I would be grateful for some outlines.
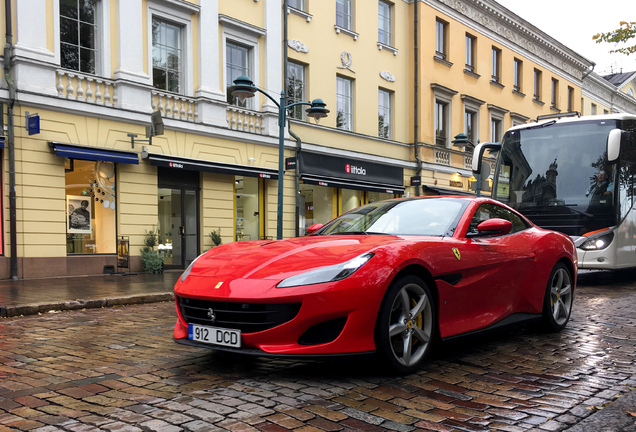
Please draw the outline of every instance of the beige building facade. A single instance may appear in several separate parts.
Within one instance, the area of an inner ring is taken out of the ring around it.
[[[210,232],[219,231],[223,242],[276,239],[278,222],[278,181],[283,181],[282,237],[301,236],[309,225],[323,223],[360,204],[395,196],[443,193],[471,194],[471,153],[453,144],[454,137],[464,132],[473,143],[501,140],[507,128],[546,114],[585,110],[593,100],[607,110],[633,111],[635,98],[625,90],[609,96],[615,86],[592,72],[593,64],[492,0],[328,0],[278,0],[10,0],[10,20],[0,10],[0,24],[11,48],[2,59],[6,74],[0,85],[5,135],[2,153],[2,249],[0,278],[26,278],[142,271],[140,256],[148,231],[158,231],[158,247],[167,268],[183,268],[213,244]],[[322,98],[330,114],[315,124],[299,104],[286,111],[284,176],[279,176],[279,109],[276,103],[288,105]],[[248,99],[233,97],[230,87],[239,76],[247,76],[264,93]],[[158,135],[146,136],[154,117],[155,131]]]

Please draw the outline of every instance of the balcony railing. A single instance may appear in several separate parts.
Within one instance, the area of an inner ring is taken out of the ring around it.
[[[56,70],[57,83],[56,88],[58,93],[58,97],[71,100],[110,107],[115,106],[117,99],[116,87],[114,81],[80,73],[63,70]]]
[[[434,162],[438,164],[450,166],[451,164],[451,152],[445,149],[434,148]]]
[[[226,118],[229,129],[245,132],[260,134],[262,134],[264,129],[262,113],[235,106],[228,106],[226,113]]]
[[[151,102],[152,110],[161,112],[163,117],[185,121],[194,122],[196,115],[196,106],[194,98],[153,90],[151,93]]]

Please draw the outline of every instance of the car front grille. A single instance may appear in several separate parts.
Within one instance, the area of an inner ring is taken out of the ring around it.
[[[254,303],[213,301],[178,297],[178,303],[181,314],[188,324],[195,324],[240,330],[244,333],[252,333],[266,330],[282,324],[289,321],[295,317],[300,309],[301,303]]]

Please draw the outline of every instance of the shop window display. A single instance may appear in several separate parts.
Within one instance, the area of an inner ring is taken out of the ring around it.
[[[116,221],[115,164],[107,161],[88,161],[67,159],[65,167],[67,213],[66,218],[67,254],[91,254],[116,253]]]
[[[236,200],[235,205],[236,231],[236,241],[251,240],[259,240],[259,179],[250,177],[236,176],[235,181]]]
[[[320,223],[324,224],[330,221],[336,216],[334,211],[335,193],[336,189],[327,187],[307,184],[301,184],[299,191],[299,203],[300,209],[299,220],[300,234],[303,235],[306,229],[310,226],[316,223]]]

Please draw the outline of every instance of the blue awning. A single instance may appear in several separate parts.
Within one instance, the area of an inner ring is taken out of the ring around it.
[[[5,146],[5,137],[0,137],[0,148],[4,148]]]
[[[74,159],[97,161],[107,161],[120,163],[139,164],[139,158],[138,153],[134,152],[106,149],[53,142],[48,142],[52,152],[55,152],[57,156],[66,157]]]

